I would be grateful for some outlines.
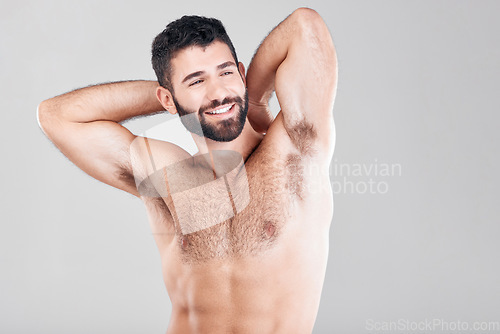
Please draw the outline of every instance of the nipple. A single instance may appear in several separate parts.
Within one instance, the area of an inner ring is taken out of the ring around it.
[[[183,249],[187,247],[188,243],[187,237],[183,236],[181,239],[181,246]]]
[[[274,224],[270,222],[267,222],[264,228],[267,236],[270,237],[274,235],[276,230],[276,228]]]

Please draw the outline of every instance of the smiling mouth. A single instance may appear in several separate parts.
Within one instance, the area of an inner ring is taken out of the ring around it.
[[[206,112],[205,113],[209,115],[222,115],[230,113],[232,111],[235,104],[233,104],[228,106],[227,106]]]

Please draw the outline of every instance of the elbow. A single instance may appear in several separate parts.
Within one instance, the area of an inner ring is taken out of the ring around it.
[[[319,14],[313,9],[306,7],[301,7],[294,10],[295,11],[291,14],[300,17],[305,17],[310,19],[314,19],[321,18]]]
[[[46,101],[43,101],[37,106],[36,113],[37,122],[41,130],[46,134],[46,131],[44,130],[42,122],[45,123],[46,117],[45,119],[46,109]]]
[[[305,40],[303,41],[307,43],[312,42],[316,42],[322,45],[322,47],[329,48],[334,48],[332,38],[329,30],[326,24],[322,18],[315,10],[308,8],[303,7],[295,10],[291,15],[293,18],[295,26],[298,27],[299,36]]]
[[[45,135],[48,135],[47,129],[49,128],[51,121],[52,109],[48,100],[44,100],[37,106],[36,113],[37,122],[40,128]]]
[[[298,26],[303,29],[311,29],[320,32],[324,31],[326,28],[327,32],[328,30],[325,23],[320,15],[314,10],[306,7],[302,7],[295,10],[291,15],[295,21]]]
[[[334,59],[336,65],[336,52],[330,32],[326,24],[318,13],[312,9],[303,7],[297,9],[291,14],[294,18],[294,22],[298,29],[298,37],[297,39],[302,46],[309,46],[327,55],[328,58]]]

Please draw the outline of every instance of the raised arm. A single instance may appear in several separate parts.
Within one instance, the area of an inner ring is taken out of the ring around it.
[[[133,117],[150,114],[164,109],[156,98],[156,89],[159,84],[155,81],[128,81],[105,84],[83,88],[43,101],[38,107],[37,113],[40,126],[49,139],[57,146],[59,150],[80,168],[91,176],[105,183],[128,192],[134,195],[139,196],[136,188],[131,164],[130,151],[130,145],[136,137],[128,129],[117,123]]]
[[[337,63],[335,49],[327,27],[318,13],[308,8],[298,8],[274,29],[270,33],[261,44],[253,58],[248,70],[247,79],[249,102],[255,105],[267,104],[274,89],[282,110],[285,129],[293,143],[302,154],[327,153],[333,153],[335,137],[332,111],[335,96],[337,80]],[[260,115],[251,115],[249,109],[249,119],[253,117],[258,119]],[[255,113],[264,109],[255,108]]]

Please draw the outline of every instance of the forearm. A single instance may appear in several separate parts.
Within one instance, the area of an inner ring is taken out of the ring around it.
[[[295,11],[271,31],[261,44],[253,57],[248,69],[247,78],[247,84],[249,100],[255,103],[268,103],[274,88],[276,73],[280,65],[286,58],[288,52],[294,41],[293,37],[297,31],[297,11]]]
[[[156,88],[159,84],[155,81],[124,81],[98,85],[83,88],[43,101],[39,107],[39,113],[43,112],[64,121],[84,123],[101,120],[106,120],[120,122],[133,117],[150,114],[164,109],[156,98]]]

